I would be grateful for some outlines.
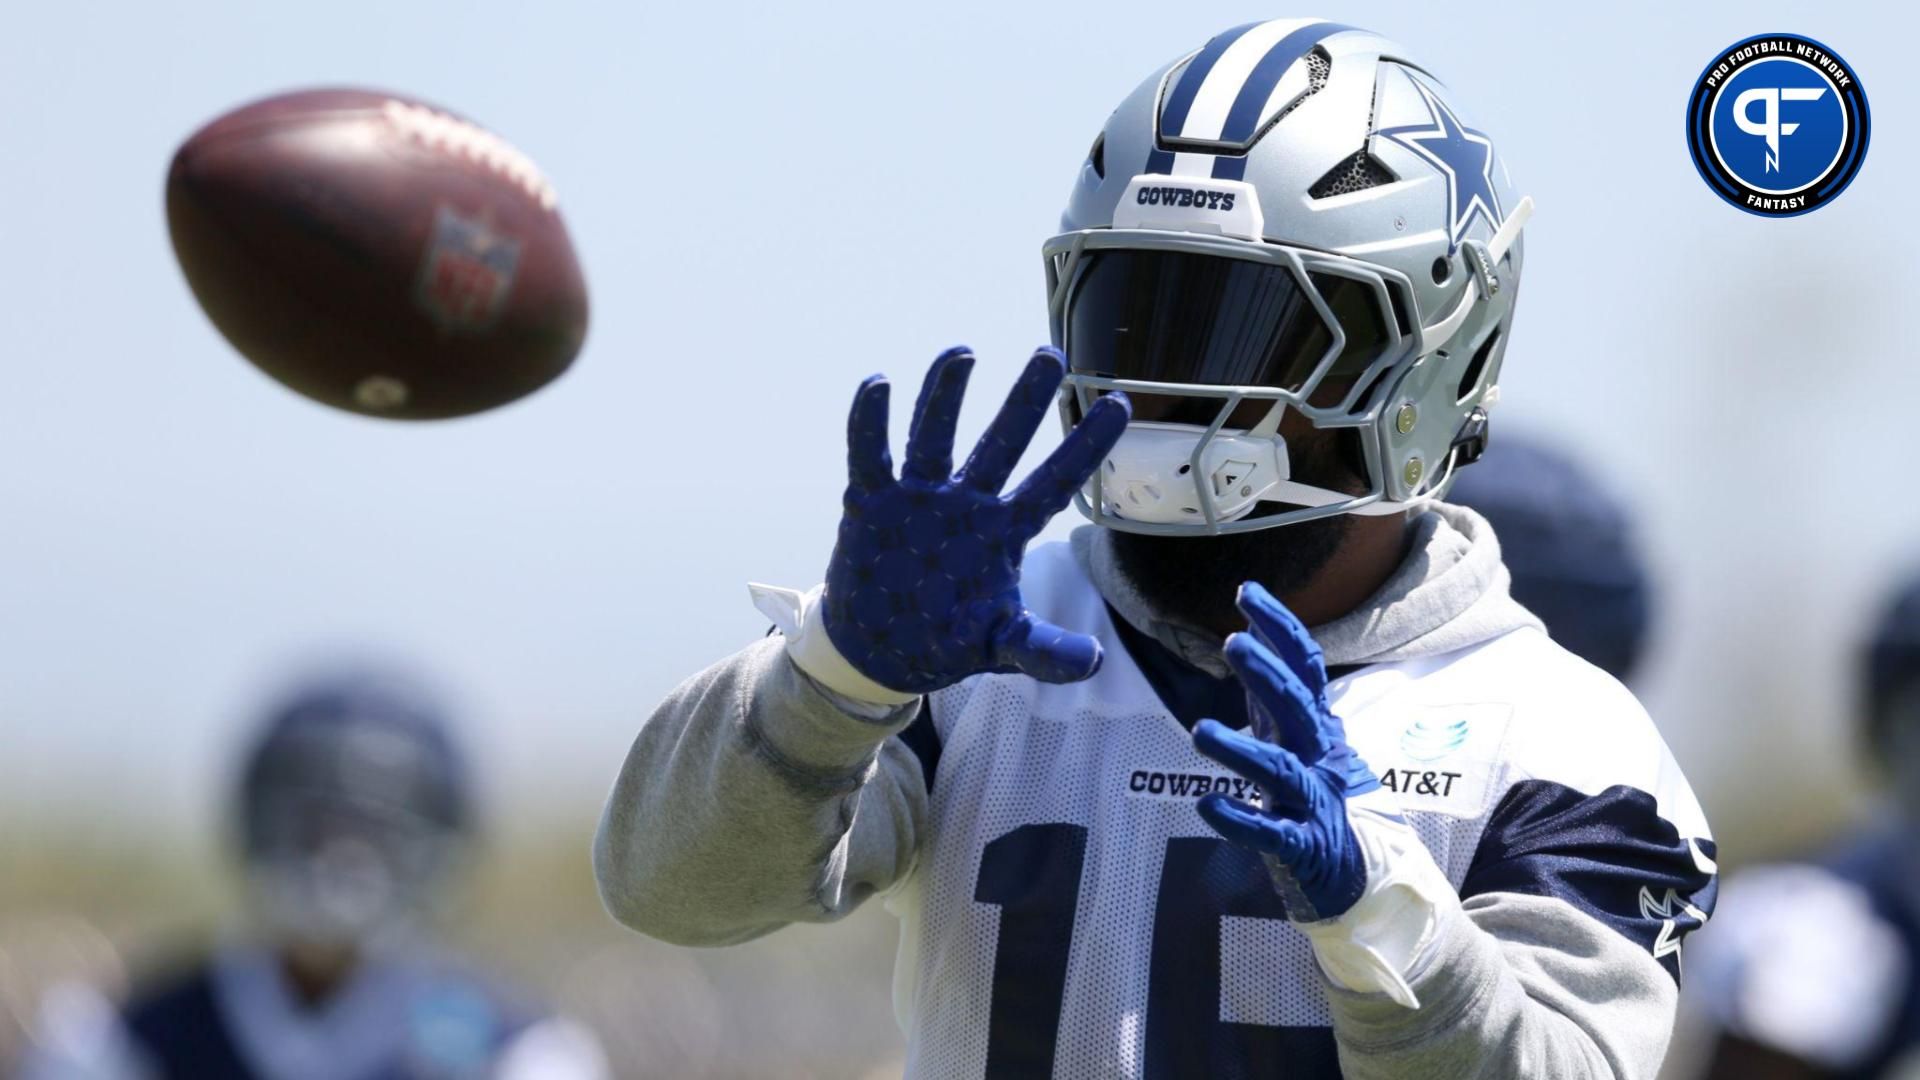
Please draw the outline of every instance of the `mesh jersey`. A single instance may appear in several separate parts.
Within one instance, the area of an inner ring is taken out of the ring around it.
[[[929,717],[938,737],[925,842],[914,872],[888,900],[904,922],[894,995],[909,1041],[909,1077],[1309,1077],[1338,1075],[1322,983],[1306,939],[1286,921],[1262,862],[1212,833],[1193,808],[1198,796],[1217,789],[1249,799],[1248,785],[1192,749],[1190,736],[1129,654],[1102,599],[1063,544],[1031,550],[1021,584],[1030,607],[1052,622],[1100,638],[1108,656],[1094,679],[1060,687],[1013,675],[981,675],[931,696]],[[1464,896],[1503,891],[1556,898],[1637,941],[1678,977],[1678,943],[1712,908],[1712,844],[1699,808],[1651,722],[1624,687],[1526,627],[1453,653],[1367,667],[1334,680],[1329,694],[1355,748],[1393,790],[1437,863]]]

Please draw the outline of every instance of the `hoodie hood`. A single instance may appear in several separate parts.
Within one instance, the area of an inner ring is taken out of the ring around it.
[[[1400,661],[1458,651],[1522,627],[1541,628],[1541,622],[1509,595],[1510,578],[1491,527],[1477,512],[1438,502],[1414,518],[1409,556],[1379,590],[1348,615],[1310,629],[1331,667]],[[1229,675],[1218,636],[1155,611],[1119,569],[1108,530],[1090,525],[1077,528],[1070,537],[1074,556],[1111,608],[1135,628],[1155,638],[1195,667],[1216,677]]]

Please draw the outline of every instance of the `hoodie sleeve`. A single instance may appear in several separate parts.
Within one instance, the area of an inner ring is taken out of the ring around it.
[[[1426,968],[1411,984],[1423,1007],[1407,1011],[1379,994],[1360,994],[1328,988],[1343,1075],[1349,1080],[1397,1080],[1528,1076],[1652,1080],[1658,1073],[1672,1030],[1677,997],[1675,982],[1650,955],[1599,921],[1569,910],[1564,903],[1550,898],[1505,894],[1474,897],[1443,915]]]
[[[833,921],[902,879],[911,869],[926,815],[927,793],[918,758],[896,737],[919,711],[916,703],[880,711],[875,719],[855,714],[794,666],[779,635],[769,637],[697,674],[672,691],[641,727],[609,797],[594,848],[595,873],[605,906],[624,924],[650,936],[683,945],[727,945],[755,938],[794,921]]]
[[[1349,1079],[1538,1076],[1653,1080],[1665,1056],[1677,1010],[1681,941],[1708,920],[1718,893],[1714,846],[1698,804],[1650,720],[1623,689],[1592,674],[1585,700],[1597,710],[1584,716],[1571,703],[1554,715],[1560,724],[1527,730],[1511,744],[1515,771],[1479,824],[1458,889],[1462,903],[1441,913],[1432,950],[1410,982],[1423,1007],[1405,1010],[1382,997],[1329,991],[1344,1073]]]

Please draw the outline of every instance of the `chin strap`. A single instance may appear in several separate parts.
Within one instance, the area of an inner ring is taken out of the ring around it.
[[[1475,303],[1497,294],[1501,285],[1495,269],[1507,255],[1535,210],[1531,197],[1523,197],[1487,244],[1471,240],[1463,242],[1476,280],[1474,287],[1463,291],[1459,299],[1446,316],[1437,322],[1422,328],[1420,346],[1422,355],[1432,352],[1451,340],[1465,322]]]
[[[1273,502],[1317,508],[1350,500],[1356,496],[1289,480],[1277,483],[1261,498],[1260,502]],[[1431,501],[1429,497],[1423,496],[1418,498],[1404,501],[1376,500],[1346,512],[1357,516],[1385,516],[1405,512]]]
[[[1534,203],[1530,196],[1524,196],[1487,245],[1488,254],[1496,265],[1504,258],[1512,245],[1518,238],[1522,229],[1534,213]]]

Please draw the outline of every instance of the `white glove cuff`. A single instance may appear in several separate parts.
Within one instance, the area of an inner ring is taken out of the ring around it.
[[[921,695],[896,691],[875,682],[853,667],[832,643],[824,623],[824,607],[820,602],[825,585],[816,586],[806,593],[770,585],[749,583],[749,592],[757,609],[774,623],[785,637],[787,652],[793,664],[823,688],[853,703],[884,708],[888,712],[917,699]]]
[[[1363,993],[1383,993],[1406,1009],[1420,1008],[1409,982],[1420,974],[1430,954],[1442,909],[1459,906],[1459,898],[1411,827],[1398,817],[1398,807],[1388,792],[1378,791],[1349,801],[1348,818],[1365,860],[1367,884],[1362,896],[1349,910],[1336,918],[1296,924],[1308,936],[1323,972],[1337,987]]]

